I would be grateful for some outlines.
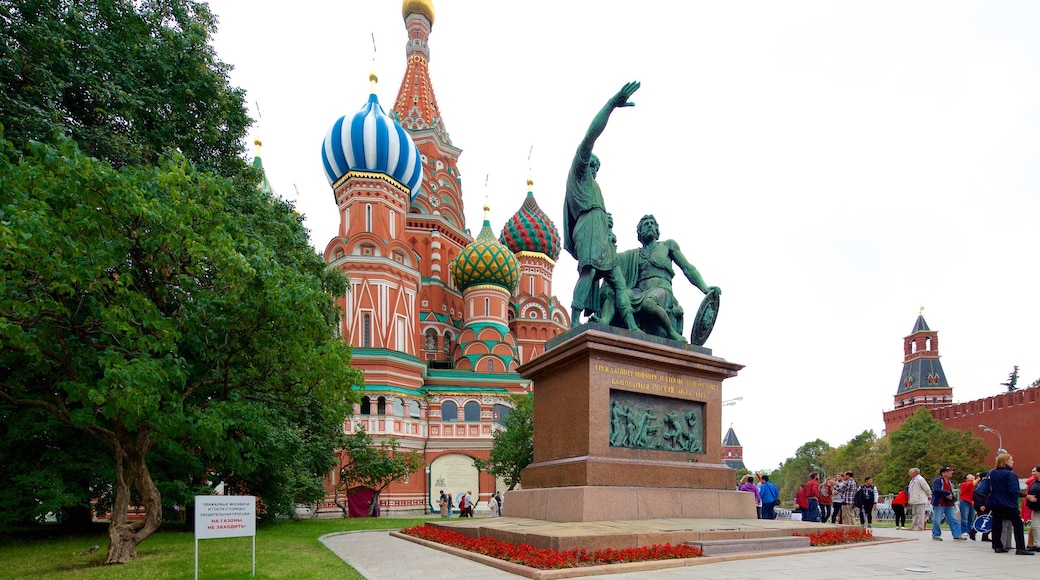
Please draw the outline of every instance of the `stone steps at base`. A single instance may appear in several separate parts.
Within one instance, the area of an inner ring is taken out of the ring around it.
[[[724,554],[796,549],[810,547],[810,541],[809,537],[793,536],[722,540],[709,540],[685,542],[690,546],[702,550],[704,556],[708,556]]]

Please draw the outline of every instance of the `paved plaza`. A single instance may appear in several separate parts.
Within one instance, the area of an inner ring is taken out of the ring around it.
[[[682,567],[639,572],[585,576],[589,578],[608,578],[616,580],[683,579],[725,579],[788,578],[802,580],[911,577],[938,575],[945,577],[970,577],[975,580],[1035,577],[1040,569],[1040,556],[1018,556],[1012,551],[1005,554],[995,554],[986,541],[952,541],[947,531],[942,542],[932,541],[930,531],[916,532],[880,528],[874,530],[875,537],[907,539],[911,541],[872,545],[868,544],[839,549],[763,557],[741,555],[729,560]],[[521,578],[516,575],[438,550],[393,537],[387,531],[332,534],[321,539],[325,545],[369,580],[415,578],[427,580],[473,578]]]

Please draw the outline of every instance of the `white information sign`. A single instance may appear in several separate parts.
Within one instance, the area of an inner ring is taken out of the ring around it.
[[[256,524],[256,501],[255,496],[195,496],[195,503],[196,535],[197,539],[227,538],[234,537],[255,536]]]
[[[242,537],[252,537],[252,574],[255,578],[256,496],[195,496],[195,579],[198,580],[198,543],[200,539],[208,539]]]

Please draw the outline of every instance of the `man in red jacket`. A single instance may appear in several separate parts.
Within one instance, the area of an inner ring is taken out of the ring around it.
[[[796,492],[795,503],[797,507],[796,511],[800,512],[801,519],[807,519],[808,513],[808,505],[805,493],[805,484],[801,484],[798,491]]]
[[[814,522],[820,522],[820,511],[819,507],[820,491],[818,480],[819,476],[818,472],[812,472],[808,481],[805,486],[805,495],[808,506],[808,517],[803,517],[803,520]]]

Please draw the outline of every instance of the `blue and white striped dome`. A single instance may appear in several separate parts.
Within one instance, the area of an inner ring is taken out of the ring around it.
[[[365,106],[350,119],[345,114],[333,124],[324,140],[322,151],[322,160],[330,186],[350,170],[384,173],[408,188],[412,201],[417,197],[422,179],[422,164],[418,149],[408,133],[395,121],[385,113],[373,91]]]

